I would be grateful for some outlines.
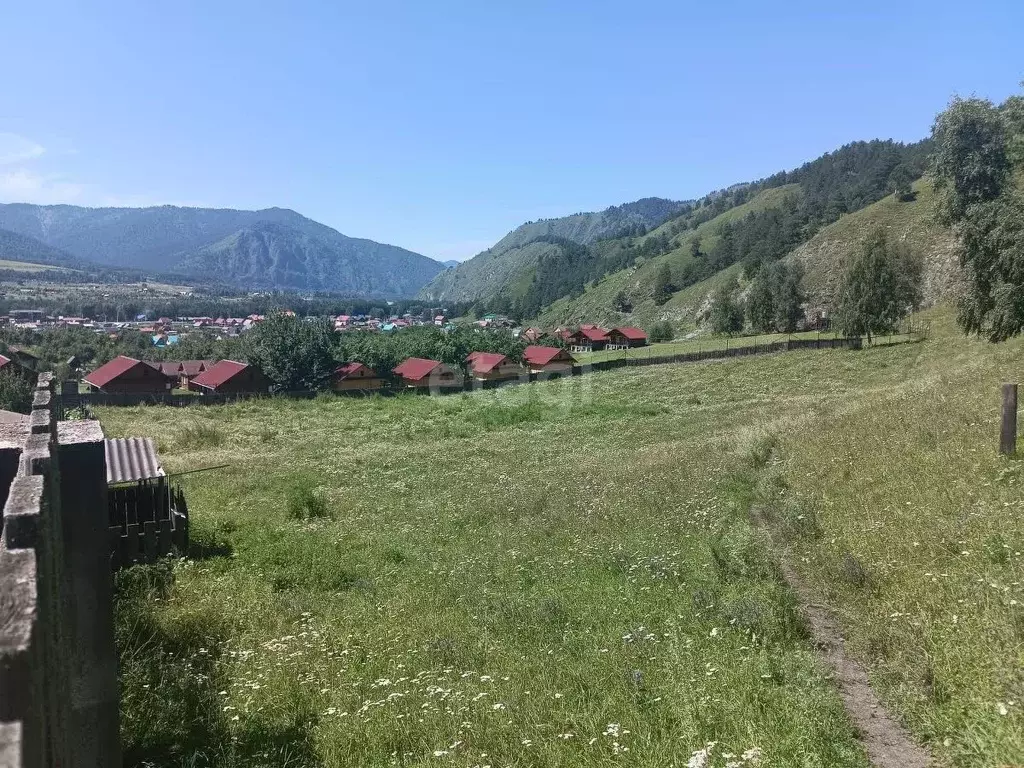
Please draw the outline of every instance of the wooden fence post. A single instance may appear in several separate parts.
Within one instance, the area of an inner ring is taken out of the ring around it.
[[[1012,455],[1016,452],[1017,430],[1017,383],[1003,383],[1002,388],[1002,406],[1000,440],[1000,453],[1004,455]]]

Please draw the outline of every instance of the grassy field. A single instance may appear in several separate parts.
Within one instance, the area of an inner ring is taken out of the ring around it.
[[[169,472],[227,463],[230,468],[183,478],[193,516],[194,558],[126,571],[118,579],[125,741],[130,765],[327,766],[682,766],[713,741],[711,765],[865,766],[867,762],[778,572],[782,554],[835,603],[858,657],[869,664],[881,696],[946,765],[992,767],[1024,762],[1022,702],[1024,567],[1017,462],[994,456],[997,384],[1020,371],[1021,341],[996,347],[956,337],[946,315],[936,315],[932,339],[921,343],[850,351],[808,351],[703,364],[626,369],[505,390],[447,397],[253,402],[186,410],[152,407],[100,410],[107,435],[147,434],[156,437]],[[767,531],[751,524],[751,512],[770,522]]]
[[[0,259],[0,269],[31,273],[49,271],[69,271],[62,267],[25,262],[13,261],[5,259]]]
[[[694,338],[655,343],[643,347],[626,350],[605,350],[588,353],[574,352],[573,356],[581,364],[592,363],[614,359],[630,358],[637,359],[700,352],[710,352],[737,348],[758,347],[790,339],[826,339],[837,338],[839,334],[828,332],[806,331],[790,334],[780,333],[730,337],[719,335],[695,336]],[[874,338],[872,343],[876,346],[908,341],[909,336],[903,333]]]

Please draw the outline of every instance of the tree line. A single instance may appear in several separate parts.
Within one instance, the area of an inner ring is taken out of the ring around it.
[[[1014,95],[998,106],[984,98],[956,98],[937,118],[932,129],[936,147],[933,170],[939,192],[938,213],[941,220],[953,227],[958,237],[959,261],[964,273],[967,289],[958,302],[958,323],[965,332],[982,335],[993,341],[1002,341],[1018,334],[1024,329],[1024,192],[1020,186],[1024,170],[1024,96]]]
[[[831,326],[849,336],[866,336],[870,344],[873,336],[893,332],[904,318],[918,307],[921,297],[922,263],[906,242],[891,240],[883,228],[871,231],[844,267],[837,303]],[[715,332],[730,334],[739,333],[747,327],[758,333],[793,333],[804,318],[805,293],[801,287],[803,272],[799,264],[778,261],[761,268],[742,294],[736,279],[724,283],[713,292],[708,321]]]

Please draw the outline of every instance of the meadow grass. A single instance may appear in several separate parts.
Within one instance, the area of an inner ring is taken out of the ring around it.
[[[682,766],[712,741],[715,768],[732,761],[770,766],[866,766],[866,760],[779,574],[777,541],[783,541],[805,576],[836,601],[857,655],[870,664],[885,700],[950,764],[979,765],[1019,762],[1020,649],[1021,545],[1013,497],[1016,464],[994,458],[994,387],[1022,348],[1017,341],[997,348],[942,333],[925,342],[855,352],[814,350],[701,364],[625,369],[507,389],[454,396],[254,401],[190,410],[221,438],[190,441],[180,408],[97,409],[108,436],[143,434],[155,437],[169,472],[227,463],[228,469],[184,477],[198,557],[128,570],[118,576],[118,624],[128,765],[524,766]],[[769,531],[752,524],[748,512],[758,498],[773,498]],[[932,669],[925,679],[913,651],[931,642]],[[939,460],[945,430],[956,430],[959,452]],[[925,419],[956,417],[924,443]],[[928,502],[919,516],[904,502],[920,491]],[[979,522],[980,504],[997,508],[992,524]],[[893,419],[906,408],[917,408],[913,426]],[[924,697],[925,683],[943,693]]]

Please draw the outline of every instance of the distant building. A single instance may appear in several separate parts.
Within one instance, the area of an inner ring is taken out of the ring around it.
[[[517,362],[500,353],[478,352],[472,352],[466,359],[470,374],[474,378],[480,380],[505,380],[516,379],[526,373],[526,369]]]
[[[332,379],[332,388],[336,391],[365,390],[380,390],[384,385],[384,380],[372,369],[360,362],[354,361],[341,366],[335,370]]]
[[[438,387],[443,388],[461,388],[463,384],[463,376],[460,372],[439,361],[420,358],[409,358],[392,370],[404,386],[412,388]]]
[[[264,373],[255,366],[237,361],[223,360],[214,364],[191,380],[190,387],[205,394],[214,393],[264,393],[269,392],[271,383]]]
[[[648,338],[646,333],[642,329],[634,327],[622,327],[615,328],[607,332],[608,341],[605,349],[612,350],[646,346],[648,342]]]
[[[525,348],[523,356],[524,363],[531,373],[564,372],[572,369],[575,360],[565,348],[531,345]]]
[[[156,365],[125,356],[119,356],[85,376],[84,380],[94,392],[119,393],[163,393],[172,388],[172,384]]]

